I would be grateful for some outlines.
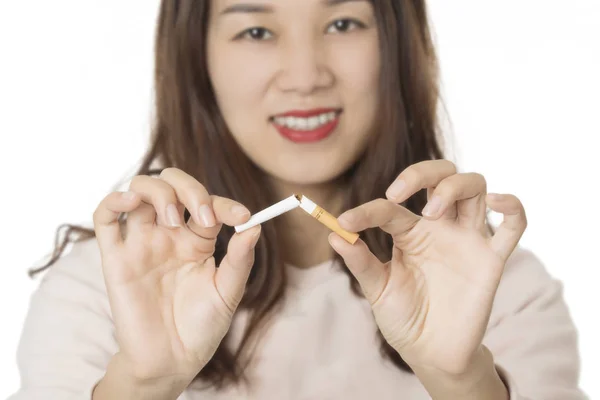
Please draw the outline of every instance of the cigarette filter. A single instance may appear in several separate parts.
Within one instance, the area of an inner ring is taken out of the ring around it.
[[[297,198],[295,194],[251,216],[251,218],[246,223],[236,226],[235,227],[236,232],[240,233],[257,225],[261,224],[282,214],[300,206],[300,202]]]
[[[350,243],[353,244],[358,240],[359,234],[347,231],[341,228],[336,218],[312,201],[306,197],[298,194],[297,197],[300,202],[300,207],[306,212]]]

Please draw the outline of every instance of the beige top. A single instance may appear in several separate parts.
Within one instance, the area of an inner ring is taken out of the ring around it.
[[[288,399],[293,400],[362,400],[366,399],[389,400],[411,399],[418,400],[430,398],[416,377],[398,369],[380,355],[375,323],[368,303],[351,292],[346,274],[326,263],[304,270],[289,267],[290,285],[284,307],[267,332],[255,363],[248,372],[255,383],[253,393],[244,393],[234,388],[221,392],[188,388],[178,400]],[[97,243],[93,240],[76,246],[47,272],[32,297],[18,351],[18,362],[23,386],[9,400],[49,400],[90,399],[93,387],[101,378],[109,361],[118,348],[102,273]],[[551,277],[537,258],[531,252],[518,248],[509,260],[499,288],[484,342],[494,355],[499,369],[508,383],[512,400],[571,400],[588,398],[578,389],[579,367],[576,331],[562,296],[562,284]],[[234,317],[229,345],[235,345],[248,315],[240,311]]]

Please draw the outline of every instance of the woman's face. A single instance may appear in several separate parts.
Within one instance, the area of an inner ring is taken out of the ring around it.
[[[362,152],[373,129],[377,108],[380,55],[375,17],[371,3],[366,0],[212,0],[208,39],[208,68],[219,106],[227,124],[237,142],[252,161],[274,178],[293,184],[316,184],[330,181],[341,174],[355,162]]]

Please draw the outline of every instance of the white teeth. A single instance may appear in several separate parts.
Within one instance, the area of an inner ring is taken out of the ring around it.
[[[317,117],[312,117],[308,119],[308,129],[310,130],[314,130],[320,123],[320,119],[317,115]]]
[[[336,118],[336,112],[330,112],[308,118],[296,117],[275,117],[274,121],[277,125],[284,126],[290,129],[297,130],[305,131],[309,130],[313,130],[332,121]]]

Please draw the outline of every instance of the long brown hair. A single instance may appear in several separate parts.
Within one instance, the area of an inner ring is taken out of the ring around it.
[[[155,123],[150,145],[137,174],[159,174],[161,169],[152,170],[153,163],[179,168],[194,176],[212,193],[239,201],[255,212],[277,201],[269,190],[264,175],[244,154],[230,133],[218,107],[207,69],[206,56],[206,40],[210,0],[162,0],[155,42]],[[425,0],[372,0],[379,29],[381,61],[379,114],[376,121],[377,129],[363,155],[344,175],[348,188],[344,209],[349,209],[374,199],[384,197],[387,187],[405,168],[420,161],[443,158],[438,139],[438,65],[429,29]],[[217,386],[244,380],[242,353],[281,302],[286,284],[284,257],[279,250],[273,221],[263,225],[262,236],[257,246],[255,261],[240,308],[250,310],[251,317],[240,346],[234,352],[222,344],[198,377]],[[68,244],[94,237],[94,231],[76,225],[63,225],[57,232],[57,241],[51,260],[29,273],[33,275],[47,268],[60,258]],[[377,228],[360,233],[362,238],[381,261],[389,261],[393,243],[388,235]],[[217,265],[223,257],[233,230],[224,226],[219,236],[215,256]],[[388,357],[400,368],[409,371],[409,367],[380,335],[382,354]],[[421,191],[402,204],[413,212],[420,213],[426,202],[426,191]],[[350,277],[351,288],[358,296],[362,295],[356,280],[344,269]],[[66,228],[66,234],[61,236],[62,228]]]

